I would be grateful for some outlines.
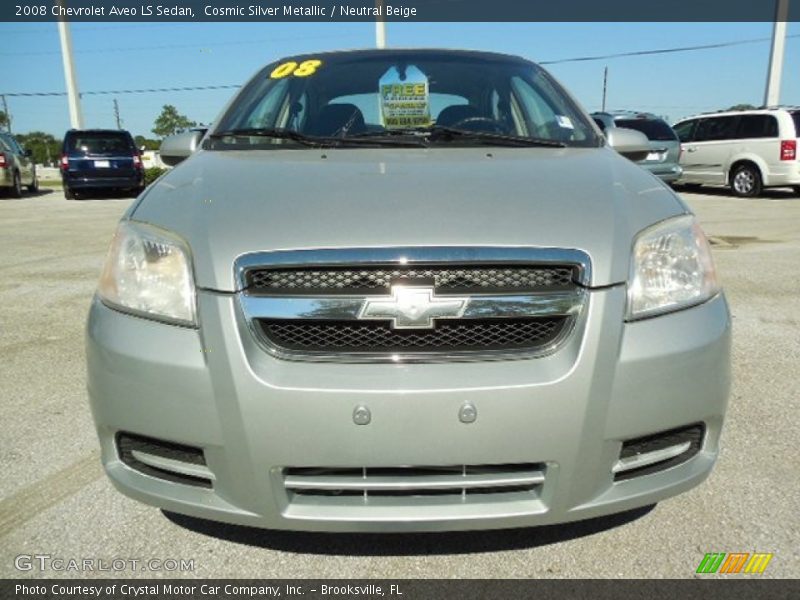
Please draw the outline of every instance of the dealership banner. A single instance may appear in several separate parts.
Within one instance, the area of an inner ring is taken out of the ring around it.
[[[74,21],[153,21],[286,22],[319,21],[348,22],[382,20],[388,21],[453,22],[693,22],[775,21],[780,0],[673,0],[660,2],[636,0],[480,0],[330,0],[165,0],[162,4],[137,0],[1,0],[0,5],[0,22],[39,22],[63,19]],[[780,20],[800,21],[800,1],[782,3]]]
[[[490,598],[527,598],[569,600],[618,600],[632,598],[654,600],[694,599],[713,600],[728,600],[732,598],[787,600],[800,596],[800,582],[796,580],[769,580],[758,578],[722,578],[715,577],[697,580],[388,580],[369,579],[361,580],[235,580],[231,579],[205,580],[180,579],[166,580],[77,579],[73,580],[0,580],[0,599],[54,600],[271,600],[275,598],[313,600],[340,598],[356,598],[368,600],[420,600],[450,598],[462,600],[482,600]]]

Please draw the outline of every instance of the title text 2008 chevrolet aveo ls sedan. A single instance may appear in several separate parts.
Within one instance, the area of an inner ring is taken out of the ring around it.
[[[620,129],[604,138],[584,111],[543,69],[521,58],[489,53],[427,50],[375,50],[291,57],[267,66],[242,88],[207,133],[189,133],[164,145],[167,160],[192,155],[146,190],[124,215],[113,240],[88,321],[88,388],[106,470],[117,489],[134,498],[177,513],[264,528],[341,531],[452,530],[530,526],[582,519],[648,505],[703,482],[715,462],[729,387],[730,318],[704,235],[687,207],[669,188],[627,159],[649,150],[642,135]]]

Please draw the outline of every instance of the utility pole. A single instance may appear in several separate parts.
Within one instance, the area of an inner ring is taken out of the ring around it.
[[[122,129],[122,122],[120,117],[119,106],[116,97],[113,101],[114,111],[114,113],[117,129]]]
[[[604,70],[603,90],[602,99],[602,112],[606,111],[607,90],[608,76],[608,67],[606,66]]]
[[[789,10],[789,0],[778,0],[774,25],[768,75],[765,93],[764,102],[764,106],[777,106],[780,102],[780,93],[785,47],[788,12]]]
[[[0,98],[2,98],[3,111],[6,116],[6,127],[8,134],[12,133],[11,122],[11,116],[8,107],[5,95],[1,95]]]
[[[376,17],[376,46],[378,49],[382,49],[386,47],[386,25],[384,11],[385,9],[383,0],[375,0],[375,5],[378,9],[380,13],[380,16]]]
[[[75,129],[79,129],[83,128],[83,120],[78,89],[77,75],[75,70],[72,47],[72,40],[68,22],[65,17],[59,17],[58,24],[66,86],[67,90],[71,127]],[[55,0],[59,6],[65,7],[66,0]]]

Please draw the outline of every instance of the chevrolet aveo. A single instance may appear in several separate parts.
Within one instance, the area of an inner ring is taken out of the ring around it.
[[[108,476],[120,492],[163,509],[214,520],[277,529],[345,531],[453,530],[529,526],[579,520],[651,504],[701,484],[715,464],[729,387],[730,314],[715,275],[708,243],[690,210],[667,186],[633,163],[650,150],[640,133],[618,128],[604,137],[588,116],[548,73],[524,59],[491,53],[429,50],[374,50],[294,56],[266,66],[239,91],[208,132],[190,132],[164,142],[164,160],[180,164],[139,195],[118,226],[88,319],[88,391]]]

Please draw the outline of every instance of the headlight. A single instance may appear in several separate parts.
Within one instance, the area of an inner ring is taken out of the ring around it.
[[[195,292],[189,251],[186,243],[173,234],[149,225],[124,221],[119,225],[112,242],[98,288],[98,294],[104,302],[119,310],[183,325],[196,325]]]
[[[641,232],[634,241],[628,296],[627,319],[632,320],[676,310],[704,302],[719,292],[719,288],[708,241],[693,216],[681,216],[655,225]]]

